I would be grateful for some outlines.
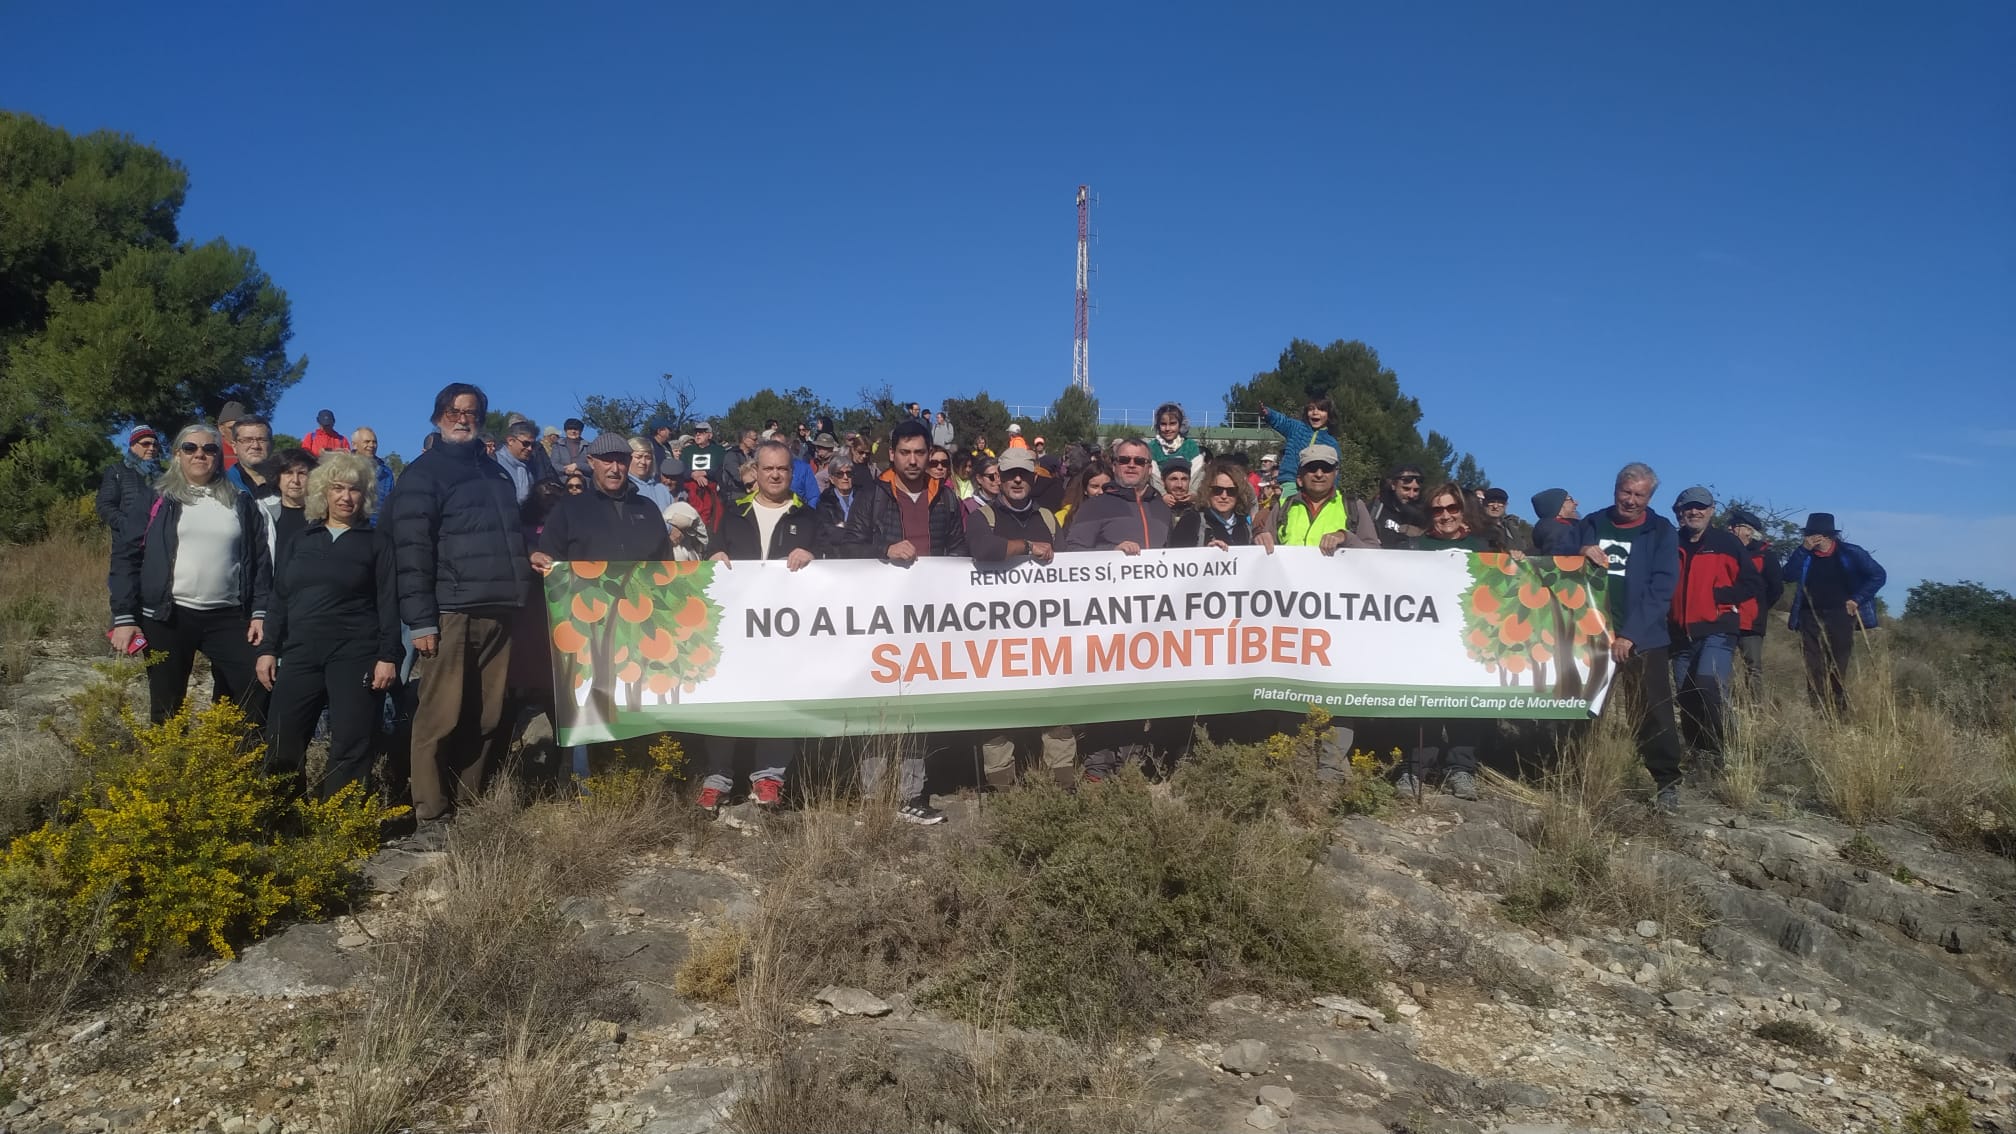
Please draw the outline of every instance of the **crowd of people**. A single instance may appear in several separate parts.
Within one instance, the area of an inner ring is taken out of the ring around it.
[[[567,560],[782,560],[793,572],[833,558],[906,563],[928,556],[1047,563],[1060,552],[1230,547],[1480,551],[1582,557],[1602,574],[1616,679],[1634,688],[1635,732],[1661,808],[1674,807],[1684,764],[1718,765],[1739,661],[1751,695],[1761,690],[1762,638],[1787,585],[1816,705],[1845,712],[1844,673],[1860,629],[1874,626],[1884,571],[1866,550],[1843,541],[1830,513],[1814,513],[1782,566],[1759,516],[1734,507],[1717,523],[1713,494],[1690,486],[1672,500],[1673,523],[1655,511],[1656,473],[1636,462],[1617,473],[1610,505],[1585,517],[1566,488],[1535,492],[1530,534],[1509,524],[1504,490],[1433,481],[1414,463],[1388,468],[1371,500],[1340,492],[1339,422],[1328,400],[1313,397],[1296,418],[1265,408],[1281,446],[1204,448],[1177,404],[1158,406],[1151,434],[1056,447],[1011,425],[1001,438],[959,437],[946,416],[913,404],[886,437],[836,436],[830,419],[741,429],[724,445],[707,422],[649,421],[639,436],[607,431],[588,439],[578,418],[548,430],[514,416],[498,438],[485,432],[489,401],[478,386],[453,382],[435,395],[424,452],[395,476],[368,427],[342,434],[328,409],[300,445],[274,452],[272,424],[234,403],[167,442],[149,428],[132,431],[125,459],[105,471],[97,506],[112,535],[110,642],[120,653],[160,653],[148,672],[151,716],[160,721],[181,709],[198,654],[209,660],[216,696],[233,700],[268,737],[268,770],[324,796],[369,779],[381,749],[391,748],[384,787],[432,823],[477,796],[498,769],[520,711],[554,704],[540,573]],[[1006,787],[1033,766],[1063,782],[1105,779],[1132,761],[1166,764],[1188,739],[1191,721],[1153,720],[966,736],[985,787]],[[759,807],[780,805],[798,741],[706,737],[698,805],[712,813],[746,790]],[[1485,721],[1410,722],[1397,787],[1474,798]],[[927,789],[927,744],[861,761],[863,792],[893,789],[903,818],[924,825],[944,820]],[[1317,774],[1338,779],[1361,731],[1382,726],[1363,720],[1335,724]],[[308,784],[305,753],[321,726],[330,743],[324,772]],[[388,746],[381,723],[402,722]]]

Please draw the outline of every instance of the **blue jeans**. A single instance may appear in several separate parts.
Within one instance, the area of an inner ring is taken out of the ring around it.
[[[1719,756],[1724,750],[1725,717],[1733,676],[1737,634],[1714,634],[1695,640],[1676,640],[1671,649],[1672,675],[1682,734],[1688,744],[1697,750]]]

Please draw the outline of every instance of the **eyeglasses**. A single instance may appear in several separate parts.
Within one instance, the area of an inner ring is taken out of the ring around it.
[[[181,453],[191,455],[199,453],[215,456],[221,453],[221,447],[215,443],[198,445],[192,442],[184,442],[178,447]]]
[[[1303,472],[1315,474],[1332,474],[1337,470],[1335,465],[1323,462],[1304,463],[1300,467]]]
[[[1449,514],[1460,514],[1463,510],[1463,505],[1457,504],[1434,506],[1430,509],[1431,513],[1438,515]]]
[[[454,419],[473,420],[481,416],[480,410],[448,408],[442,412],[441,417]]]
[[[1151,463],[1149,458],[1140,456],[1116,456],[1111,459],[1111,463],[1118,466],[1145,466]]]
[[[1211,496],[1236,496],[1237,490],[1235,486],[1212,486],[1209,491]]]

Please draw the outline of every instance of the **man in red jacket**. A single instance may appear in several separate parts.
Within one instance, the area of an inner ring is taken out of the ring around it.
[[[343,435],[335,431],[335,416],[331,410],[323,409],[317,413],[317,428],[303,438],[301,447],[319,459],[328,452],[350,451],[352,445]]]
[[[1762,579],[1747,550],[1730,531],[1712,526],[1714,499],[1710,490],[1696,485],[1680,493],[1673,507],[1679,526],[1679,579],[1674,591],[1669,621],[1673,678],[1683,738],[1719,771],[1724,749],[1724,720],[1741,622],[1741,607],[1762,595]]]

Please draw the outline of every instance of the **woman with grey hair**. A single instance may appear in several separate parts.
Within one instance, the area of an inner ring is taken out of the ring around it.
[[[815,507],[815,527],[814,552],[822,558],[835,557],[833,549],[844,543],[843,532],[852,508],[859,499],[859,484],[871,470],[865,463],[857,462],[850,449],[842,449],[826,462],[824,470],[828,482]]]
[[[267,774],[285,776],[301,790],[307,747],[323,709],[329,712],[330,747],[316,794],[326,799],[348,784],[367,782],[385,693],[394,684],[404,652],[398,615],[393,550],[388,536],[372,528],[369,519],[375,500],[375,470],[367,459],[352,453],[331,453],[309,474],[305,507],[307,527],[285,544],[286,555],[275,571],[270,632],[261,646],[255,668],[258,681],[272,691]]]
[[[132,515],[122,524],[111,553],[109,581],[113,647],[123,655],[146,649],[165,655],[147,670],[151,720],[158,723],[182,709],[195,656],[201,652],[211,663],[217,695],[236,701],[254,724],[263,722],[267,698],[253,678],[254,648],[262,644],[271,585],[266,518],[257,504],[222,474],[222,445],[215,427],[193,424],[181,430],[170,445],[171,461],[157,486],[159,495],[143,515]]]

